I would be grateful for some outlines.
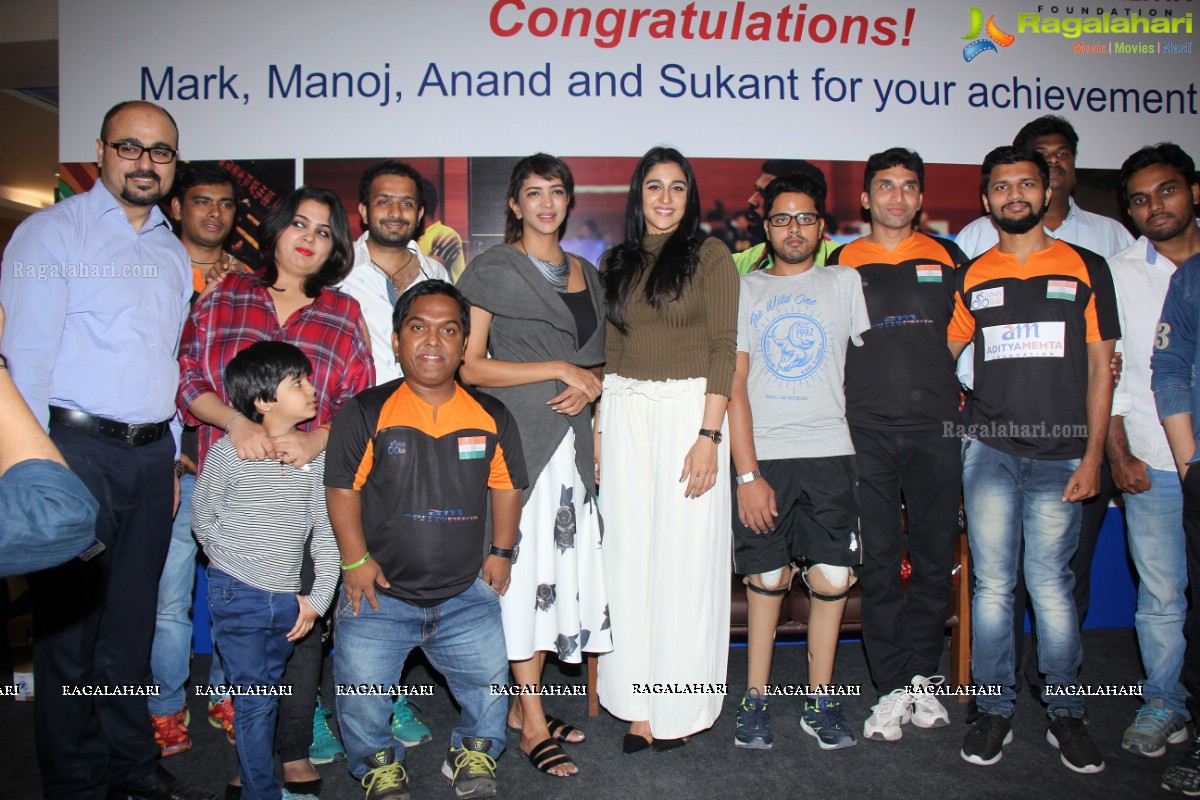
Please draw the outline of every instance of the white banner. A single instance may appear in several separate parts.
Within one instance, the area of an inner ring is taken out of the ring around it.
[[[1140,145],[1170,139],[1200,158],[1196,87],[1199,70],[1191,0],[1075,2],[1006,2],[972,6],[972,0],[797,2],[774,0],[599,0],[359,0],[338,4],[308,0],[221,1],[179,4],[153,0],[60,0],[61,161],[90,161],[102,113],[115,102],[139,97],[165,105],[180,123],[182,156],[189,159],[521,155],[540,150],[574,156],[631,156],[659,143],[673,144],[690,157],[798,157],[852,161],[895,144],[915,147],[930,162],[978,164],[989,148],[1007,142],[1021,125],[1040,114],[1062,113],[1081,135],[1080,167],[1114,167]]]

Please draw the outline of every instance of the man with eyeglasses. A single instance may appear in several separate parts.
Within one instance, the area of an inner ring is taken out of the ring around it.
[[[211,798],[209,793],[179,783],[161,766],[146,701],[159,578],[167,551],[178,487],[173,467],[177,447],[168,432],[178,386],[177,348],[193,287],[187,253],[156,204],[171,188],[175,172],[179,131],[169,113],[154,104],[133,101],[117,104],[105,116],[96,148],[101,177],[92,189],[33,215],[17,229],[3,256],[0,301],[10,314],[5,349],[14,380],[60,451],[100,504],[95,535],[105,550],[29,576],[34,605],[35,738],[46,797],[103,799],[109,796],[144,798]]]
[[[1077,773],[1096,773],[1104,769],[1104,760],[1087,733],[1078,676],[1083,654],[1069,565],[1078,545],[1081,501],[1096,495],[1114,388],[1109,365],[1120,330],[1113,282],[1106,261],[1091,251],[1052,238],[1040,224],[1052,194],[1048,164],[1036,150],[1007,146],[993,149],[982,163],[981,192],[984,205],[1000,230],[999,243],[955,273],[955,307],[947,338],[952,356],[959,357],[968,342],[974,342],[975,396],[963,449],[963,486],[976,584],[972,604],[972,673],[977,686],[1000,686],[1000,694],[978,696],[978,717],[962,742],[961,758],[982,767],[1000,761],[1003,746],[1012,741],[1011,721],[1016,695],[1014,656],[1014,589],[1021,560],[1039,631],[1038,665],[1047,678],[1042,697],[1048,708],[1047,742],[1059,749],[1061,763]]]
[[[1029,148],[1041,154],[1049,166],[1051,195],[1042,220],[1042,228],[1048,236],[1085,248],[1105,258],[1110,257],[1131,245],[1134,240],[1124,226],[1117,221],[1080,208],[1072,197],[1076,184],[1075,164],[1078,151],[1079,137],[1071,124],[1062,116],[1046,115],[1028,122],[1014,137],[1013,146]],[[1081,627],[1087,612],[1090,598],[1091,563],[1112,493],[1112,482],[1108,464],[1105,460],[1101,467],[1101,482],[1097,495],[1083,504],[1078,551],[1072,561],[1072,571],[1075,577],[1074,600]],[[979,256],[999,242],[997,226],[988,214],[966,225],[954,241],[970,259]],[[1014,622],[1018,679],[1023,668],[1025,682],[1035,687],[1041,684],[1036,664],[1037,639],[1035,630],[1029,650],[1024,649],[1024,613],[1018,613]],[[958,364],[960,380],[969,389],[973,382],[972,359],[969,355]],[[1019,576],[1016,593],[1017,607],[1024,610],[1027,602],[1024,580]]]
[[[823,234],[825,186],[804,173],[774,178],[763,193],[764,225],[772,267],[741,276],[735,373],[729,412],[731,452],[735,468],[736,498],[733,523],[735,573],[745,576],[748,608],[748,688],[736,712],[735,745],[751,749],[771,749],[773,742],[767,706],[767,690],[780,607],[796,573],[795,561],[812,598],[808,623],[808,688],[801,712],[801,726],[825,751],[853,746],[857,742],[831,687],[838,635],[846,601],[862,551],[858,533],[857,466],[845,414],[844,367],[849,344],[862,345],[861,334],[870,327],[860,279],[852,270],[839,266],[815,268],[815,255]]]
[[[745,250],[733,255],[735,266],[741,274],[770,268],[772,264],[770,247],[759,238],[758,229],[764,223],[763,204],[763,193],[771,181],[781,175],[803,174],[815,181],[823,191],[827,191],[826,180],[821,170],[810,162],[800,159],[770,159],[762,163],[762,172],[754,184],[754,190],[747,200],[746,214],[749,221],[749,231],[757,243]],[[822,234],[814,256],[814,265],[823,266],[828,256],[838,246],[835,241]]]
[[[863,335],[863,347],[850,349],[846,365],[847,416],[858,464],[863,560],[861,568],[863,641],[878,699],[863,727],[866,739],[898,741],[907,722],[926,729],[948,725],[950,716],[931,690],[942,683],[938,668],[943,646],[961,490],[960,440],[954,430],[960,420],[954,363],[944,343],[953,308],[954,270],[968,260],[953,243],[915,231],[923,200],[924,162],[915,151],[895,148],[871,155],[865,167],[861,204],[870,213],[871,233],[836,250],[827,262],[855,268],[861,279],[873,328]],[[913,569],[906,593],[901,583],[901,563],[906,551]],[[907,515],[907,532],[901,522],[902,494]]]

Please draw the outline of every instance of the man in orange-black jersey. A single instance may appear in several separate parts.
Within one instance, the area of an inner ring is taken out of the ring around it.
[[[389,689],[412,649],[419,646],[447,680],[463,711],[441,771],[461,797],[490,797],[496,793],[495,759],[505,750],[506,694],[508,667],[498,600],[508,587],[521,509],[521,489],[528,484],[516,421],[499,400],[463,387],[455,379],[469,332],[469,302],[449,283],[432,279],[418,283],[400,296],[393,319],[393,349],[405,377],[364,391],[346,403],[331,429],[325,478],[330,517],[341,554],[345,591],[337,610],[335,678],[339,688],[338,719],[352,774],[368,788],[366,798],[407,797],[408,776],[404,769],[404,745],[393,738],[388,722],[392,709]],[[380,693],[352,691],[360,686],[384,686]],[[486,558],[489,498],[492,538]]]
[[[1036,150],[1007,146],[994,149],[984,160],[981,184],[984,204],[1000,232],[1000,242],[955,274],[955,311],[948,332],[949,348],[956,359],[969,341],[975,344],[974,402],[963,448],[963,485],[976,582],[972,606],[972,671],[976,684],[1001,686],[1001,694],[978,696],[979,715],[964,740],[960,756],[972,764],[992,765],[1001,759],[1003,745],[1012,741],[1011,720],[1015,698],[1012,627],[1018,556],[1024,543],[1024,574],[1037,619],[1040,669],[1047,677],[1042,696],[1051,717],[1046,739],[1060,751],[1060,760],[1073,771],[1092,774],[1104,769],[1104,760],[1085,730],[1078,676],[1083,651],[1072,593],[1074,578],[1068,566],[1078,544],[1081,501],[1096,494],[1113,389],[1109,365],[1120,329],[1113,283],[1105,260],[1093,252],[1049,237],[1040,224],[1050,199],[1048,164]]]
[[[928,687],[942,683],[937,674],[943,644],[961,488],[960,444],[954,428],[960,420],[954,362],[944,344],[953,309],[954,270],[968,260],[954,243],[914,231],[923,198],[924,162],[915,151],[895,147],[868,158],[860,201],[871,217],[871,233],[836,250],[828,261],[858,270],[873,327],[863,335],[863,347],[849,349],[846,366],[847,415],[858,465],[863,561],[858,574],[863,588],[863,639],[878,700],[864,726],[865,739],[897,741],[906,722],[925,728],[948,725],[949,714]],[[912,568],[907,597],[901,586],[901,563],[906,545],[900,510],[902,493],[907,511],[907,550]]]

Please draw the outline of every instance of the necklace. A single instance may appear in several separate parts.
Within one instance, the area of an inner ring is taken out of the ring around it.
[[[194,259],[191,259],[191,263],[204,266],[211,266],[220,263],[222,259],[218,258],[217,260],[211,261],[198,261]]]
[[[540,259],[529,252],[525,247],[523,242],[518,242],[518,247],[529,259],[542,275],[558,293],[565,293],[567,289],[570,271],[570,263],[567,254],[560,248],[560,263]]]
[[[411,266],[415,263],[421,276],[425,279],[429,279],[430,276],[426,273],[417,255],[410,250],[405,249],[408,255],[408,259],[403,266],[390,273],[369,257],[369,263],[376,269],[388,278],[395,289],[401,288],[397,283],[397,279],[401,275]]]

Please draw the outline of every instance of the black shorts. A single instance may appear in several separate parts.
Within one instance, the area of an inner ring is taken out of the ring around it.
[[[857,463],[855,455],[759,461],[762,476],[774,490],[778,514],[775,530],[759,535],[742,524],[738,516],[736,488],[733,506],[734,569],[737,574],[758,574],[781,568],[794,561],[807,561],[834,566],[852,567],[861,563],[857,482]]]

